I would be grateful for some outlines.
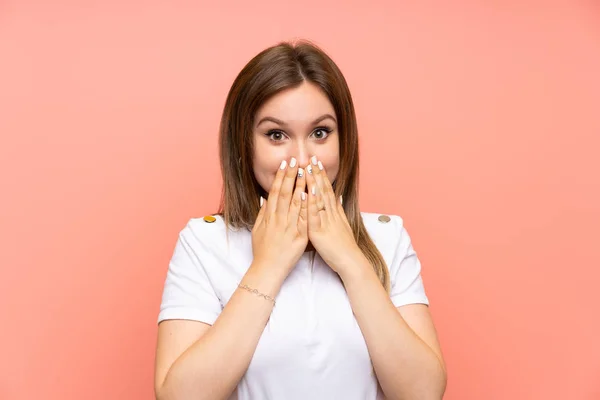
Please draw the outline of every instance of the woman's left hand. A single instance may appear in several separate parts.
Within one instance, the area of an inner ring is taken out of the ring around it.
[[[308,238],[322,259],[336,272],[341,275],[346,267],[353,264],[357,257],[363,256],[356,242],[342,205],[341,198],[336,198],[332,185],[327,176],[322,163],[313,157],[307,171],[308,213]]]

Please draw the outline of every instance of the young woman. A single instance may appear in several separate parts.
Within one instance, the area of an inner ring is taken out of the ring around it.
[[[191,220],[180,233],[167,273],[160,310],[155,375],[156,398],[162,400],[213,399],[357,399],[442,399],[446,384],[446,370],[421,277],[421,266],[400,216],[360,213],[358,198],[358,136],[354,107],[346,81],[335,63],[320,49],[306,41],[294,44],[283,43],[262,51],[246,65],[235,80],[227,98],[220,127],[220,154],[224,188],[219,214]]]

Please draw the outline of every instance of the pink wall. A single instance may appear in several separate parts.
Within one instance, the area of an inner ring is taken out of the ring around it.
[[[3,2],[0,6],[0,182],[1,260],[0,399],[151,399],[156,321],[162,286],[177,234],[189,218],[215,210],[220,188],[216,146],[218,122],[226,93],[235,75],[256,52],[283,39],[306,37],[325,47],[347,76],[356,103],[362,143],[361,201],[363,210],[403,215],[422,259],[424,278],[450,371],[446,400],[600,399],[600,254],[599,250],[600,190],[600,8],[592,2],[510,1],[498,2],[400,2],[324,5],[319,0],[285,4],[279,1],[241,2],[226,7],[190,2]]]

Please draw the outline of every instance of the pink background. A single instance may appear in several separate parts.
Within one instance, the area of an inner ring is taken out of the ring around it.
[[[283,39],[310,38],[329,52],[344,72],[355,99],[361,137],[361,209],[403,215],[423,264],[423,274],[449,370],[448,400],[543,399],[600,399],[600,252],[598,247],[600,212],[600,5],[594,1],[510,1],[398,2],[222,2],[159,2],[5,1],[0,3],[0,226],[1,260],[0,399],[151,399],[156,321],[164,277],[177,235],[189,218],[215,211],[220,191],[217,146],[218,122],[228,88],[243,65],[260,50]]]

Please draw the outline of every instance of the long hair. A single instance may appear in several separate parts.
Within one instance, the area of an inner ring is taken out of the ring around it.
[[[236,78],[228,94],[220,123],[219,147],[223,187],[219,211],[228,227],[252,229],[259,210],[259,197],[265,193],[256,180],[253,170],[253,121],[261,105],[274,95],[286,89],[297,87],[306,81],[316,84],[326,95],[333,106],[338,120],[340,168],[333,186],[337,197],[343,196],[343,207],[357,244],[372,266],[384,287],[389,291],[390,283],[388,270],[384,259],[368,234],[361,217],[358,199],[359,156],[357,124],[353,102],[346,81],[338,67],[327,54],[315,45],[307,41],[293,43],[284,42],[264,50],[249,61]]]

